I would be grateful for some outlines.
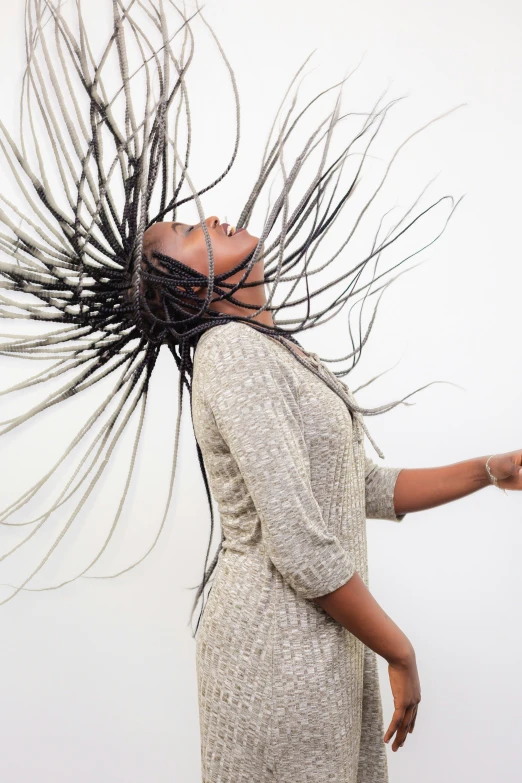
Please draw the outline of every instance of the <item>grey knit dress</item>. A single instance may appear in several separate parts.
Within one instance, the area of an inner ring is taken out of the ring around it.
[[[362,415],[351,413],[344,400],[321,379],[332,378],[353,401],[350,390],[323,365],[314,353],[304,366],[287,347],[246,323],[230,322],[207,331],[200,339],[195,353],[192,392],[193,423],[225,537],[195,641],[201,741],[202,783],[388,783],[388,772],[376,654],[311,600],[341,587],[357,571],[368,587],[366,517],[402,521],[394,512],[393,487],[401,468],[379,466],[364,454]]]

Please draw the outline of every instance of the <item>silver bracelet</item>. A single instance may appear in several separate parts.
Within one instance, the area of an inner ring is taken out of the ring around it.
[[[493,475],[489,466],[489,460],[496,455],[491,455],[488,459],[486,463],[486,469],[490,479],[490,483],[494,484],[496,487],[500,489],[497,478]],[[503,489],[504,492],[507,496],[508,492],[504,489]]]

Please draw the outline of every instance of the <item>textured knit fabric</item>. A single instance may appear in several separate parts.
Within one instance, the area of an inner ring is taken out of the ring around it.
[[[366,517],[402,521],[394,512],[393,491],[400,468],[379,466],[364,454],[362,422],[321,377],[336,378],[312,353],[319,378],[309,366],[303,366],[290,349],[245,323],[231,322],[208,330],[200,339],[195,356],[192,393],[193,424],[225,536],[210,591],[196,636],[196,651],[203,783],[387,783],[388,779],[376,654],[311,600],[340,588],[357,571],[368,587]],[[355,399],[345,384],[335,379],[350,399]]]

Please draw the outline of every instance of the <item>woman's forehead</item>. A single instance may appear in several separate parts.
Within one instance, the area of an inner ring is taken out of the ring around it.
[[[179,236],[176,230],[177,226],[183,225],[181,222],[158,222],[149,227],[144,233],[144,240],[149,241],[153,241],[165,238],[171,236]]]

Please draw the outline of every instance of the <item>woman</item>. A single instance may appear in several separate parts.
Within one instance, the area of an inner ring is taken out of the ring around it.
[[[237,123],[230,156],[208,186],[199,188],[188,172],[194,150],[187,73],[195,55],[193,23],[170,2],[112,3],[114,25],[97,60],[81,15],[50,0],[26,0],[27,60],[21,111],[30,135],[18,146],[0,121],[0,148],[26,209],[0,194],[2,295],[0,315],[18,324],[22,318],[39,322],[41,333],[6,335],[0,354],[55,362],[3,393],[43,387],[50,391],[28,411],[3,421],[2,435],[106,377],[112,381],[109,393],[82,425],[59,460],[28,490],[0,514],[2,525],[35,525],[1,560],[20,548],[57,512],[61,526],[49,552],[1,605],[23,590],[53,590],[84,576],[103,554],[122,516],[144,427],[148,392],[160,348],[167,347],[180,370],[177,425],[168,498],[156,536],[148,551],[119,575],[143,561],[159,539],[172,496],[184,389],[189,390],[197,447],[213,525],[212,494],[218,503],[222,526],[222,542],[197,591],[194,606],[216,570],[196,642],[204,783],[305,782],[386,783],[387,771],[375,654],[387,659],[396,709],[384,737],[396,751],[415,726],[420,690],[412,644],[375,602],[368,590],[365,517],[402,520],[406,514],[456,499],[492,482],[503,488],[520,489],[521,452],[478,458],[446,467],[416,470],[377,466],[363,452],[364,432],[375,447],[362,416],[388,411],[403,400],[368,409],[361,406],[341,379],[352,367],[331,372],[317,354],[305,352],[294,335],[333,319],[356,293],[371,295],[380,256],[432,207],[409,220],[410,209],[380,238],[380,224],[369,255],[359,263],[343,254],[382,185],[384,177],[351,225],[338,219],[352,199],[366,155],[391,105],[369,113],[350,140],[344,132],[336,150],[335,135],[351,115],[341,111],[341,84],[336,87],[334,106],[302,141],[298,136],[312,109],[335,92],[326,90],[297,112],[297,93],[270,132],[258,176],[234,227],[204,215],[201,196],[223,180],[236,160],[239,137],[239,105],[234,74],[213,31],[199,11],[196,15],[209,29],[231,83]],[[44,588],[27,587],[85,508],[113,454],[123,430],[135,426],[123,495],[100,551],[75,578]],[[80,454],[76,467],[44,512],[20,523],[10,520]],[[181,223],[177,212],[185,204],[195,204],[200,222]],[[323,241],[334,226],[342,226],[337,250],[326,253]],[[104,78],[113,57],[120,78],[120,85],[111,93]],[[350,353],[334,361],[358,361],[377,308],[367,331]],[[364,284],[360,277],[370,261],[375,261],[372,280]],[[254,236],[247,228],[257,218],[262,229]],[[279,186],[267,209],[264,196]],[[68,500],[76,504],[70,514],[62,513]],[[53,166],[62,188],[48,175]]]
[[[472,459],[444,467],[411,469],[378,466],[364,454],[361,414],[351,414],[346,402],[355,402],[352,394],[318,359],[290,342],[263,333],[261,325],[277,329],[267,310],[263,285],[238,290],[236,304],[218,302],[223,311],[239,319],[204,332],[195,351],[192,390],[192,412],[195,433],[218,507],[224,535],[211,594],[196,638],[203,781],[381,781],[388,780],[384,739],[396,751],[414,729],[421,695],[414,650],[408,638],[385,613],[369,592],[365,527],[366,517],[402,521],[407,513],[445,504],[490,484],[489,469],[500,487],[522,489],[522,452]],[[143,242],[152,264],[155,253],[175,258],[201,275],[208,275],[207,254],[202,225],[160,223],[147,231]],[[218,276],[226,276],[256,247],[258,239],[212,217],[205,219]],[[395,710],[384,737],[376,653],[387,659]],[[261,313],[245,324],[243,302],[258,307]],[[256,264],[244,282],[263,279],[262,264]],[[193,291],[204,299],[204,285]]]

